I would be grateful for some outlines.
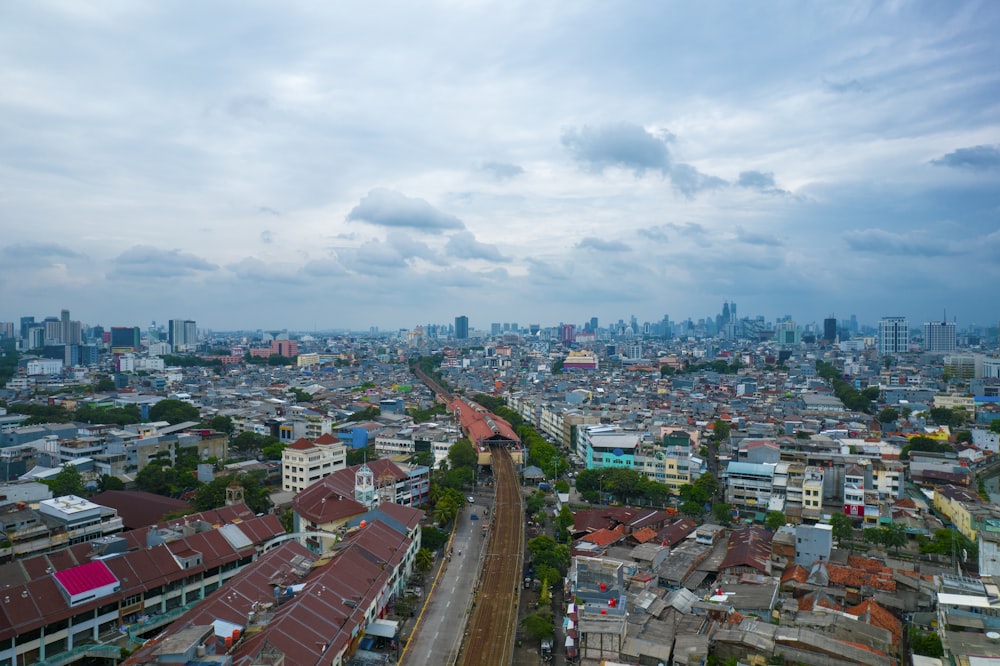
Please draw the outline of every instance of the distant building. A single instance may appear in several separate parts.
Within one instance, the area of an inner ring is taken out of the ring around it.
[[[837,319],[833,317],[824,319],[823,339],[829,343],[837,342],[837,331],[838,323]]]
[[[909,348],[909,337],[908,320],[904,317],[885,317],[880,320],[878,328],[878,339],[877,344],[879,353],[883,355],[893,355],[907,352]]]
[[[469,324],[467,316],[462,315],[455,318],[455,339],[468,339],[469,335]]]
[[[956,324],[945,321],[941,322],[928,322],[924,324],[924,351],[934,353],[950,353],[955,351],[957,347],[956,340]]]
[[[168,341],[173,351],[186,351],[193,347],[197,344],[197,331],[196,322],[192,320],[173,319],[169,321],[168,336]]]
[[[139,327],[112,327],[110,333],[110,345],[112,349],[117,348],[125,348],[136,349],[141,346],[141,333]]]

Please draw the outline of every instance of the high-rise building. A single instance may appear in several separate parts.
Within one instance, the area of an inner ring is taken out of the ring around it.
[[[560,331],[560,341],[564,343],[571,343],[575,341],[575,324],[562,324]]]
[[[117,348],[129,348],[136,349],[141,346],[140,338],[141,334],[139,327],[112,327],[110,331],[110,345],[112,349]]]
[[[455,317],[455,339],[468,339],[469,335],[469,330],[468,317],[463,315]]]
[[[908,320],[904,317],[885,317],[880,320],[878,328],[878,350],[880,354],[885,355],[899,354],[907,352],[909,348],[909,339]]]
[[[933,353],[950,353],[955,351],[957,347],[956,340],[956,324],[945,321],[940,322],[928,322],[924,324],[924,350]]]
[[[192,320],[173,319],[169,321],[168,330],[168,341],[173,351],[183,351],[195,346],[197,343],[197,331],[196,322]]]
[[[28,330],[35,322],[34,316],[22,316],[20,319],[20,338],[28,338]]]
[[[825,319],[824,318],[823,339],[829,343],[834,343],[837,339],[837,332],[838,322],[836,318],[831,316]]]

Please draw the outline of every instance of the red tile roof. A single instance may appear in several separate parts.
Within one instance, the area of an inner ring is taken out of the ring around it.
[[[630,537],[640,544],[646,543],[657,538],[657,533],[652,527],[644,527],[632,533]]]
[[[898,646],[902,633],[902,622],[889,611],[870,598],[855,606],[848,608],[846,612],[873,626],[879,627],[888,631],[892,634],[894,646]]]

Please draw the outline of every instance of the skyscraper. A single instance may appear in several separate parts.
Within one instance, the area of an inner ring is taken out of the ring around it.
[[[467,316],[462,315],[455,318],[455,339],[468,339],[469,335],[468,320]]]
[[[832,343],[836,341],[837,337],[837,319],[832,316],[824,319],[823,338],[826,342]]]
[[[924,324],[924,347],[925,351],[933,353],[950,353],[955,351],[957,347],[956,340],[956,324],[945,321],[940,322],[928,322]]]
[[[197,344],[197,331],[196,322],[192,320],[187,320],[173,319],[169,321],[168,330],[168,341],[173,351],[178,351],[185,350]]]
[[[905,317],[885,317],[880,320],[878,330],[878,350],[880,354],[885,355],[904,353],[908,351],[909,334],[908,321]]]

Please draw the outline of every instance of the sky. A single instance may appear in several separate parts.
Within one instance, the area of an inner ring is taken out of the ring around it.
[[[471,328],[488,329],[491,322],[541,323],[706,318],[734,300],[740,316],[791,316],[798,322],[905,315],[915,324],[947,316],[960,324],[997,325],[1000,304],[1000,2],[769,2],[457,1],[343,3],[234,1],[186,3],[34,1],[0,3],[0,320],[57,315],[63,307],[88,324],[137,325],[185,317],[209,329],[396,329],[469,317]]]

